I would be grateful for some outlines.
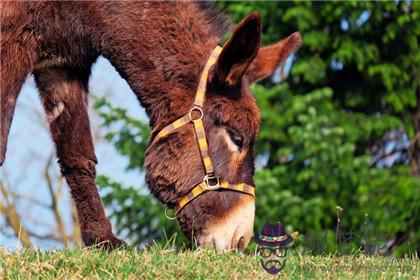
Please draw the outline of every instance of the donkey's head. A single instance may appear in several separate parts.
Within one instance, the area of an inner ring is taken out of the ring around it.
[[[243,20],[238,26],[230,39],[223,48],[205,78],[205,101],[203,107],[184,112],[184,120],[169,128],[170,132],[161,137],[155,138],[147,152],[145,162],[147,182],[156,196],[170,207],[180,208],[176,215],[183,231],[190,237],[194,238],[200,246],[213,247],[219,250],[246,247],[252,235],[255,206],[253,193],[254,157],[253,151],[259,127],[260,117],[258,108],[249,88],[250,84],[271,75],[285,60],[293,52],[300,46],[301,38],[299,34],[295,33],[277,44],[267,47],[260,48],[260,16],[254,12]],[[191,190],[201,183],[202,189],[222,185],[229,185],[233,188],[200,192]],[[204,125],[205,137],[197,129],[197,124],[188,123],[192,119],[198,120],[201,116]],[[206,151],[213,166],[210,171],[206,168]],[[199,145],[203,138],[207,140],[208,146]],[[185,205],[180,205],[181,200],[188,201]],[[204,177],[213,177],[209,182]],[[244,192],[244,186],[249,187]],[[191,100],[184,100],[190,104]]]

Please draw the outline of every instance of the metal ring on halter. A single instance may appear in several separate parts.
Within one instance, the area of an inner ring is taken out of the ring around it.
[[[176,218],[176,216],[172,217],[169,216],[167,212],[168,208],[169,207],[165,207],[165,214],[166,218],[168,218],[170,220],[175,220]]]
[[[188,114],[188,115],[190,119],[190,120],[194,121],[195,120],[202,120],[204,114],[201,107],[200,107],[196,105],[194,105],[190,110]],[[192,116],[192,112],[195,112],[193,111],[198,111],[200,113],[200,117],[193,119]]]
[[[211,190],[210,191],[219,189],[220,187],[220,180],[218,176],[210,175],[211,174],[206,174],[203,180],[206,184],[207,186],[207,190]]]

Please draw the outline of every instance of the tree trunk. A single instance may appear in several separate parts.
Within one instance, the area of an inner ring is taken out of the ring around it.
[[[412,122],[414,131],[414,137],[410,140],[409,154],[410,158],[411,172],[412,176],[420,178],[420,82],[416,89],[416,106],[413,112]],[[399,231],[396,236],[391,242],[391,243],[387,248],[387,253],[391,253],[399,246],[407,240],[410,236],[410,228],[409,228],[404,231]],[[418,223],[418,221],[414,221],[414,225],[409,226],[414,229],[417,227],[416,222]],[[414,212],[414,219],[417,219]],[[417,251],[420,251],[420,248],[416,248]]]
[[[411,141],[410,146],[410,155],[411,171],[413,176],[417,176],[420,177],[420,85],[417,86],[416,95],[416,108],[414,112],[412,121],[414,130],[414,137]]]
[[[32,249],[33,247],[29,238],[29,234],[21,222],[21,218],[13,204],[9,199],[9,194],[8,190],[4,184],[0,180],[0,193],[4,196],[5,205],[0,201],[0,213],[4,214],[7,222],[13,230],[15,235],[22,243],[27,249]]]

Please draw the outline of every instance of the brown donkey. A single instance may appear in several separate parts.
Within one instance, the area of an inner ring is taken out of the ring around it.
[[[97,162],[90,132],[87,110],[87,87],[92,63],[101,55],[107,58],[129,84],[148,114],[155,139],[147,151],[145,163],[146,179],[152,193],[169,207],[176,207],[208,173],[203,164],[203,148],[197,144],[195,126],[187,124],[163,137],[156,137],[157,133],[182,116],[187,116],[192,106],[204,67],[226,29],[221,18],[195,2],[1,2],[1,130],[0,163],[4,163],[8,133],[18,95],[25,78],[33,73],[47,117],[62,173],[66,179],[77,207],[83,240],[86,245],[101,243],[109,247],[119,246],[122,242],[113,235],[110,223],[106,217],[95,183],[95,166]],[[253,186],[254,162],[253,148],[259,127],[259,111],[248,85],[270,75],[293,52],[300,46],[301,38],[298,32],[272,46],[260,48],[260,16],[253,12],[236,27],[231,38],[224,46],[204,82],[205,100],[203,107],[196,109],[195,115],[202,112],[204,128],[203,134],[208,143],[207,155],[213,164],[211,176],[238,186],[248,185]],[[218,249],[243,248],[249,243],[252,233],[255,207],[253,196],[239,191],[219,190],[205,192],[197,196],[175,215],[186,235],[197,240],[200,246],[213,246]],[[220,186],[218,182],[207,184]]]

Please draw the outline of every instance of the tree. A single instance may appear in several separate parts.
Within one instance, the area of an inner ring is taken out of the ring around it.
[[[420,219],[418,215],[420,205],[419,152],[420,81],[419,77],[420,61],[419,39],[420,35],[420,4],[416,2],[365,2],[349,1],[344,3],[294,2],[219,2],[218,6],[230,13],[234,22],[238,22],[245,16],[255,10],[261,13],[263,20],[263,44],[273,43],[297,31],[302,33],[304,41],[302,48],[272,79],[268,79],[252,88],[262,112],[262,126],[256,152],[258,156],[256,229],[260,229],[264,223],[281,220],[290,231],[296,229],[307,235],[312,231],[326,230],[331,249],[335,248],[334,234],[338,226],[345,231],[350,229],[367,235],[384,236],[384,241],[391,240],[385,249],[390,252],[401,244],[399,255],[420,249]],[[101,176],[97,183],[105,188],[112,186],[116,189],[105,201],[107,205],[117,207],[115,214],[118,229],[122,231],[134,223],[134,229],[127,232],[138,242],[143,238],[154,238],[162,236],[160,228],[165,227],[167,232],[174,232],[177,227],[163,218],[163,209],[144,191],[125,187]],[[107,136],[120,152],[130,159],[129,168],[140,168],[149,134],[146,124],[128,117],[123,109],[113,107],[104,100],[98,100],[96,108],[100,111],[105,124],[113,128]],[[336,209],[344,209],[338,223]],[[147,229],[138,236],[143,227]],[[115,123],[121,124],[115,129]]]
[[[302,228],[315,229],[333,228],[336,204],[342,206],[345,212],[342,227],[352,228],[360,226],[364,212],[368,214],[370,227],[381,233],[406,239],[410,233],[415,248],[419,248],[419,237],[415,229],[419,227],[419,219],[415,217],[419,209],[420,180],[418,170],[419,153],[418,138],[420,68],[419,41],[420,36],[419,3],[398,1],[385,3],[348,1],[344,3],[280,2],[246,2],[220,3],[238,20],[254,9],[260,11],[264,20],[264,43],[271,43],[297,30],[303,34],[303,45],[296,56],[288,78],[282,84],[268,91],[258,87],[255,92],[262,108],[263,124],[260,135],[259,153],[269,156],[267,164],[260,174],[264,174],[263,186],[270,178],[273,182],[270,191],[277,185],[277,201],[271,201],[271,206],[284,201],[285,213],[271,213],[271,217],[278,215],[290,224],[307,219]],[[408,141],[398,141],[406,136],[412,141],[409,153]],[[264,81],[267,88],[273,85],[273,81]],[[276,195],[271,193],[264,196],[273,199]],[[290,210],[290,203],[296,207]],[[411,165],[410,172],[407,157]],[[264,209],[262,205],[256,209]]]
[[[126,186],[105,175],[101,175],[97,177],[97,184],[105,195],[102,196],[103,202],[111,211],[111,219],[115,225],[116,232],[120,237],[130,241],[131,244],[139,245],[143,246],[155,241],[164,239],[164,243],[171,238],[174,233],[177,237],[176,240],[177,244],[182,245],[186,240],[179,228],[177,222],[168,220],[165,215],[165,207],[151,195],[144,183],[139,186]],[[114,144],[119,153],[128,157],[129,161],[127,169],[142,172],[142,168],[144,161],[144,157],[150,135],[150,130],[148,124],[129,116],[125,110],[118,107],[112,106],[106,98],[96,98],[95,107],[96,110],[103,121],[102,125],[109,129],[104,138]],[[164,236],[167,232],[168,236]]]
[[[24,153],[31,159],[30,163],[24,162],[24,158],[14,153],[13,161],[19,160],[18,168],[13,168],[13,165],[5,165],[0,171],[0,234],[9,238],[18,240],[25,248],[34,248],[41,247],[47,243],[66,248],[74,246],[81,246],[81,239],[76,210],[72,202],[62,207],[67,202],[63,197],[66,191],[64,178],[60,174],[57,166],[54,161],[54,149],[38,151],[29,149]],[[20,117],[30,120],[30,124],[39,135],[41,131],[47,134],[48,128],[43,116],[38,107],[31,105],[35,102],[28,97],[27,102],[18,102],[18,112],[23,113]],[[35,183],[36,190],[18,188],[22,186],[27,187],[21,179],[26,176],[30,177],[28,169],[37,166],[41,169],[33,172],[40,172],[39,181]],[[25,89],[33,90],[33,81],[29,79]],[[19,135],[26,139],[26,132]],[[45,217],[51,217],[51,220],[45,221]],[[18,173],[17,179],[12,179]]]

